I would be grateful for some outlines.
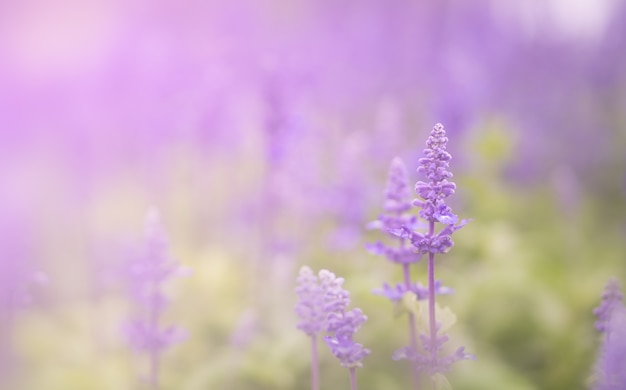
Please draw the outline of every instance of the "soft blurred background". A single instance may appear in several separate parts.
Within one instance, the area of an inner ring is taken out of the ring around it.
[[[381,211],[387,170],[393,156],[404,158],[415,182],[415,169],[431,126],[441,121],[447,128],[458,190],[452,204],[458,215],[475,220],[455,236],[456,247],[439,261],[438,277],[457,292],[440,299],[458,315],[450,343],[464,344],[479,360],[456,364],[449,378],[455,389],[571,390],[588,388],[598,342],[592,312],[610,275],[626,282],[626,0],[341,0],[184,0],[180,1],[108,0],[0,1],[0,364],[6,390],[140,390],[145,361],[129,349],[119,331],[131,305],[118,271],[142,242],[143,221],[151,206],[160,209],[174,257],[194,273],[166,284],[171,301],[165,321],[188,329],[188,340],[167,350],[162,357],[162,389],[306,389],[309,385],[308,337],[295,329],[293,288],[299,267],[326,268],[345,278],[353,300],[370,318],[356,337],[373,351],[358,374],[361,389],[408,389],[411,383],[405,365],[390,360],[393,351],[407,343],[406,318],[395,318],[391,303],[370,293],[384,282],[400,281],[399,269],[363,249],[381,236],[364,228]],[[348,388],[348,374],[321,346],[322,389]],[[426,266],[420,263],[413,277],[425,283]]]

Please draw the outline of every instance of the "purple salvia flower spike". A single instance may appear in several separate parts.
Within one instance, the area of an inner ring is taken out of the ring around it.
[[[474,355],[466,354],[463,347],[459,348],[456,353],[448,356],[440,356],[444,344],[448,339],[446,335],[438,335],[441,324],[436,319],[436,295],[441,289],[441,284],[435,281],[434,261],[436,253],[447,253],[454,244],[451,237],[454,232],[464,226],[469,221],[465,220],[459,221],[458,217],[444,201],[455,193],[456,185],[447,179],[454,177],[449,170],[449,164],[452,158],[446,149],[448,140],[444,127],[440,124],[435,124],[426,143],[425,156],[420,159],[418,171],[426,177],[427,181],[418,181],[415,186],[416,193],[420,199],[413,201],[413,205],[421,208],[419,216],[428,222],[428,233],[412,232],[406,234],[417,252],[423,255],[428,255],[428,291],[426,295],[428,300],[429,334],[420,334],[425,354],[418,353],[413,347],[413,353],[408,353],[405,348],[394,355],[398,358],[405,358],[413,360],[418,370],[428,372],[431,377],[447,371],[452,363],[462,359],[475,359]],[[445,225],[438,233],[434,230],[436,222]]]
[[[412,207],[410,196],[407,171],[404,164],[400,158],[393,158],[391,165],[386,188],[384,194],[385,199],[383,208],[385,213],[379,217],[377,221],[371,223],[367,226],[379,228],[384,231],[393,239],[398,241],[398,245],[393,247],[384,244],[380,242],[373,244],[369,244],[367,247],[372,253],[382,255],[392,262],[398,264],[411,264],[420,260],[421,254],[416,253],[413,249],[404,245],[405,239],[410,237],[410,232],[419,227],[418,220],[413,216],[407,213]]]
[[[297,328],[303,331],[310,336],[314,336],[324,330],[326,315],[323,309],[323,294],[317,277],[309,267],[303,266],[300,270],[297,280],[296,292],[299,297],[299,301],[295,308],[296,313],[301,320],[297,325]]]
[[[406,245],[409,241],[413,243],[423,241],[423,246],[431,247],[437,245],[446,250],[446,241],[444,236],[436,243],[424,234],[415,232],[416,229],[426,228],[426,225],[421,225],[416,217],[407,213],[416,202],[410,200],[408,176],[404,163],[398,158],[394,158],[390,168],[387,185],[385,191],[384,214],[379,217],[376,226],[387,233],[392,239],[397,241],[397,246],[388,246],[380,242],[368,245],[367,249],[372,253],[385,256],[388,260],[403,267],[403,282],[393,287],[385,283],[381,289],[375,289],[373,293],[384,296],[399,305],[406,293],[412,293],[419,300],[428,298],[429,291],[420,284],[411,283],[410,266],[419,261],[426,252],[417,250],[411,245]],[[415,313],[408,311],[409,325],[410,348],[413,352],[418,350],[418,337],[416,331],[416,322]],[[446,208],[438,208],[439,218],[453,224],[457,222],[454,215]],[[433,191],[426,183],[418,183],[417,188],[425,194]],[[433,293],[450,293],[450,289],[442,288],[440,283]],[[419,382],[416,369],[412,370],[416,387]],[[440,170],[439,173],[447,178],[451,176]],[[445,184],[446,191],[450,192],[450,185]],[[422,205],[421,201],[416,204]]]
[[[150,362],[149,367],[148,381],[152,389],[157,389],[159,385],[159,361],[162,351],[171,345],[183,341],[186,337],[186,332],[176,327],[171,326],[163,328],[160,322],[160,318],[168,303],[168,299],[162,291],[163,284],[172,277],[185,274],[184,269],[174,260],[169,256],[169,246],[166,235],[157,211],[153,209],[148,213],[145,226],[145,245],[139,256],[134,257],[128,265],[127,273],[130,290],[130,295],[136,309],[129,321],[124,325],[124,330],[129,343],[135,350],[148,356]]]
[[[367,318],[359,308],[346,311],[349,301],[349,293],[341,287],[343,279],[339,278],[336,279],[332,273],[329,272],[324,276],[330,280],[340,280],[340,282],[332,284],[334,288],[331,299],[338,303],[331,307],[338,309],[337,311],[329,312],[326,330],[331,334],[323,339],[335,357],[339,360],[341,365],[349,369],[351,390],[357,390],[356,375],[356,367],[362,367],[362,360],[370,354],[370,350],[363,347],[363,345],[354,341],[353,337],[362,324],[366,322]],[[320,273],[320,279],[322,279],[322,270]]]
[[[350,303],[350,297],[349,292],[342,288],[344,280],[327,270],[321,270],[316,277],[309,267],[303,266],[300,271],[297,281],[296,292],[300,298],[295,308],[296,314],[301,318],[297,327],[311,337],[312,349],[311,380],[311,388],[315,390],[319,389],[319,371],[317,357],[317,338],[323,331],[330,334],[323,339],[331,349],[331,351],[339,360],[342,366],[349,368],[352,388],[356,390],[356,376],[355,369],[362,365],[361,360],[371,352],[353,340],[353,335],[367,319],[360,309],[347,310]]]
[[[389,213],[401,214],[410,210],[411,208],[411,204],[409,200],[410,195],[408,181],[408,174],[405,166],[401,159],[396,157],[392,161],[389,173],[388,181],[385,193],[385,197],[384,210]]]

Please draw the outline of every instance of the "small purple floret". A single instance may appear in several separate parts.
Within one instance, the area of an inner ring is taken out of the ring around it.
[[[407,291],[415,294],[418,300],[423,300],[428,299],[428,287],[418,282],[416,283],[412,283],[408,289],[405,284],[399,283],[392,287],[387,283],[383,284],[382,288],[372,290],[372,294],[383,296],[394,302],[399,302]],[[451,294],[455,291],[448,287],[443,286],[439,279],[435,284],[435,289],[436,295],[446,295]]]
[[[408,175],[404,163],[398,158],[394,158],[391,164],[389,173],[387,186],[385,190],[385,197],[383,209],[385,213],[379,216],[378,220],[368,224],[368,228],[375,228],[383,231],[394,240],[400,241],[397,246],[391,246],[378,242],[374,244],[369,244],[367,247],[371,253],[384,256],[392,262],[398,264],[410,264],[418,262],[421,258],[421,254],[415,252],[413,248],[404,246],[404,230],[410,230],[411,231],[422,227],[416,216],[406,213],[412,209],[412,204],[410,198],[410,188],[408,184]]]
[[[597,316],[597,320],[595,325],[597,330],[604,333],[607,329],[607,325],[615,308],[622,305],[623,296],[619,282],[613,278],[608,282],[602,295],[602,300],[600,305],[593,310],[593,314]]]

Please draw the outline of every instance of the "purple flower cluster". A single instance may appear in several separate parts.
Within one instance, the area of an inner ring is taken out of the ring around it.
[[[434,126],[426,143],[427,147],[424,151],[425,157],[420,159],[418,171],[426,175],[428,182],[418,181],[415,186],[415,191],[424,201],[413,201],[414,205],[422,208],[419,213],[420,217],[429,222],[437,221],[446,224],[453,224],[457,222],[458,218],[445,203],[445,198],[455,194],[456,184],[447,180],[453,176],[449,169],[449,162],[452,158],[450,154],[446,151],[446,147],[448,139],[443,125],[439,123]]]
[[[410,194],[408,182],[408,175],[404,164],[400,158],[393,159],[389,173],[387,186],[385,190],[384,213],[375,221],[368,224],[368,228],[375,228],[380,229],[387,233],[391,238],[398,241],[398,246],[389,246],[379,242],[366,246],[371,253],[378,255],[383,255],[392,262],[398,264],[412,264],[420,261],[421,255],[416,253],[413,249],[405,245],[405,240],[401,235],[402,231],[407,227],[413,229],[419,227],[416,216],[408,214],[412,207],[410,199]]]
[[[145,231],[145,245],[140,255],[133,258],[128,265],[126,270],[129,281],[130,296],[135,308],[130,320],[124,325],[124,331],[131,347],[139,352],[146,353],[150,360],[150,373],[148,379],[153,388],[157,388],[158,378],[158,364],[159,356],[164,349],[173,344],[181,341],[186,337],[186,333],[181,329],[173,326],[161,327],[160,318],[167,305],[167,299],[162,290],[163,284],[172,277],[184,274],[185,270],[176,263],[169,255],[169,247],[164,230],[161,224],[159,215],[156,210],[151,210],[147,217]]]
[[[315,336],[324,330],[327,314],[324,308],[323,290],[319,283],[318,278],[309,267],[303,266],[300,270],[298,278],[296,279],[297,285],[295,291],[299,297],[299,301],[295,308],[296,313],[301,320],[296,327],[310,336]]]
[[[443,345],[448,339],[446,335],[438,335],[441,325],[436,319],[435,298],[436,287],[435,280],[435,254],[445,253],[454,245],[450,235],[466,224],[467,220],[458,221],[458,217],[445,202],[445,199],[455,193],[456,185],[448,180],[453,176],[449,169],[449,164],[451,156],[446,149],[448,139],[443,125],[438,123],[433,128],[427,141],[424,153],[425,157],[419,160],[420,166],[418,171],[426,176],[428,182],[418,181],[415,187],[415,191],[422,200],[415,200],[413,204],[421,208],[419,215],[428,222],[428,232],[424,233],[409,231],[409,238],[418,253],[423,254],[428,253],[429,317],[429,335],[421,334],[422,344],[425,352],[422,359],[414,359],[419,370],[428,372],[432,375],[438,372],[445,372],[453,362],[463,359],[475,359],[473,355],[464,353],[464,347],[459,348],[454,354],[447,356],[440,356]],[[436,234],[435,226],[437,222],[445,226]]]
[[[341,365],[351,370],[351,382],[354,376],[353,369],[362,366],[362,360],[370,354],[370,350],[364,348],[362,344],[355,342],[353,336],[367,319],[361,310],[357,308],[349,310],[350,298],[349,292],[342,287],[344,280],[327,270],[321,270],[316,276],[309,267],[303,266],[300,271],[297,282],[296,292],[300,298],[295,308],[296,313],[300,319],[297,328],[303,331],[312,338],[312,353],[313,357],[312,368],[312,388],[317,388],[318,379],[316,342],[317,336],[323,332],[329,333],[324,339],[335,357],[339,359]]]
[[[454,214],[449,206],[445,204],[445,199],[455,193],[456,184],[447,180],[453,176],[448,169],[451,156],[446,150],[448,139],[443,125],[437,123],[432,130],[427,142],[427,146],[424,151],[425,157],[420,159],[418,171],[426,175],[428,182],[418,181],[415,186],[415,191],[420,198],[413,201],[414,205],[421,208],[418,215],[429,223],[429,227],[434,227],[434,223],[438,222],[446,226],[442,230],[435,234],[432,228],[426,233],[409,231],[409,238],[419,254],[433,253],[446,253],[454,244],[451,238],[452,233],[464,226],[468,221],[463,219],[457,226],[458,216]]]
[[[331,334],[324,339],[333,353],[340,361],[342,366],[349,367],[361,366],[361,360],[371,352],[353,340],[353,335],[367,319],[360,309],[347,310],[350,300],[349,292],[342,288],[344,280],[327,270],[321,270],[317,277],[309,267],[303,266],[297,280],[298,284],[296,291],[300,298],[295,310],[301,320],[296,327],[310,336],[318,335],[323,332],[327,332]]]
[[[354,341],[353,337],[356,332],[367,319],[367,318],[358,307],[347,312],[343,311],[329,314],[327,329],[332,335],[323,339],[330,348],[332,352],[339,360],[342,366],[349,368],[358,367],[362,366],[361,360],[370,354],[370,350],[363,347],[363,345]]]
[[[403,296],[408,292],[415,294],[417,300],[424,300],[428,299],[429,290],[427,286],[423,286],[419,281],[414,283],[410,283],[408,287],[404,284],[398,283],[394,286],[389,285],[388,283],[384,283],[382,288],[372,290],[373,294],[384,296],[393,302],[397,302],[401,301]],[[435,295],[446,295],[451,294],[455,291],[451,288],[443,286],[441,281],[437,280],[435,283]]]
[[[601,305],[593,311],[598,318],[596,325],[597,329],[604,333],[603,341],[595,368],[593,390],[624,390],[626,382],[626,308],[622,302],[622,295],[619,284],[615,279],[611,279],[606,286],[602,299]]]
[[[393,262],[403,266],[404,282],[393,287],[385,283],[382,289],[373,290],[375,294],[382,295],[395,302],[401,302],[406,293],[412,293],[417,300],[428,300],[429,325],[429,334],[420,333],[421,349],[417,344],[415,313],[409,309],[409,321],[411,341],[410,346],[397,350],[393,359],[408,359],[414,361],[414,371],[426,371],[431,375],[448,370],[451,364],[462,359],[474,359],[473,355],[466,354],[461,346],[455,353],[445,356],[438,356],[448,338],[445,334],[439,335],[442,324],[436,321],[436,307],[435,302],[437,294],[449,294],[453,290],[442,286],[441,282],[435,280],[434,263],[435,254],[446,253],[454,245],[451,237],[454,232],[464,226],[468,221],[459,219],[445,202],[447,198],[455,193],[456,185],[449,180],[453,176],[449,169],[450,155],[446,150],[448,138],[442,124],[436,124],[432,130],[426,144],[423,157],[419,161],[419,172],[425,175],[427,181],[418,181],[414,188],[419,198],[409,203],[406,168],[398,158],[393,161],[385,196],[385,213],[373,226],[380,228],[399,241],[399,248],[390,248],[380,242],[367,247],[373,254],[384,255]],[[421,259],[424,255],[428,255],[428,287],[411,282],[409,266]],[[418,216],[426,222],[421,224],[415,216],[407,215],[413,205],[420,208]],[[434,231],[436,222],[445,225],[438,232]],[[406,239],[410,242],[411,246],[405,246]]]

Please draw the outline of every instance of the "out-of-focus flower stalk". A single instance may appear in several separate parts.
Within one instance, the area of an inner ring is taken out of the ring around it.
[[[604,334],[598,358],[596,362],[594,376],[593,390],[624,390],[626,382],[626,308],[623,303],[623,297],[619,283],[615,279],[611,279],[608,283],[602,296],[602,303],[593,311],[597,317],[596,328]]]
[[[342,366],[349,369],[351,389],[356,390],[356,368],[362,366],[362,359],[369,355],[371,351],[353,340],[353,335],[368,318],[357,308],[347,311],[350,301],[349,292],[342,288],[344,279],[336,277],[333,273],[327,270],[321,270],[317,276],[307,267],[302,267],[297,280],[298,285],[296,291],[300,298],[295,310],[301,321],[296,326],[312,338],[311,389],[319,390],[319,375],[317,357],[317,336],[323,332],[330,334],[323,338],[334,356],[338,358]]]
[[[172,344],[182,341],[186,336],[185,332],[178,328],[173,326],[161,328],[160,318],[167,304],[167,299],[162,291],[162,285],[172,277],[184,275],[187,271],[178,265],[169,255],[168,243],[157,210],[151,210],[146,219],[145,246],[141,254],[132,260],[128,266],[127,271],[130,286],[131,298],[136,310],[124,328],[129,343],[135,350],[146,354],[148,358],[149,369],[147,379],[151,389],[159,389],[160,358],[163,350]]]
[[[374,293],[383,295],[394,302],[398,302],[406,292],[412,292],[417,296],[424,295],[417,292],[418,285],[413,286],[411,280],[410,266],[421,259],[421,255],[415,253],[412,247],[406,247],[406,238],[398,234],[405,228],[410,229],[417,227],[417,218],[406,213],[412,208],[410,201],[410,195],[408,183],[408,175],[404,164],[401,159],[396,158],[392,161],[389,173],[387,186],[385,191],[384,214],[380,216],[378,220],[370,223],[369,227],[381,229],[398,242],[397,247],[387,246],[379,242],[367,247],[372,253],[385,255],[392,262],[402,266],[404,284],[397,285],[395,289],[383,287],[383,289],[375,290]],[[410,348],[414,350],[418,350],[418,339],[416,329],[415,313],[408,312]],[[419,385],[418,371],[412,366],[412,372],[415,388]]]

